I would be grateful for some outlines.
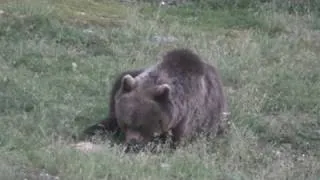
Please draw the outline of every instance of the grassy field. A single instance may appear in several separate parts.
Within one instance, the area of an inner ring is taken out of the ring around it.
[[[0,1],[0,180],[22,179],[45,179],[45,174],[50,174],[52,179],[119,179],[123,180],[164,179],[221,179],[225,180],[264,179],[320,180],[320,16],[313,12],[300,15],[276,9],[273,4],[262,4],[259,8],[217,9],[213,10],[199,9],[192,6],[180,7],[153,7],[146,5],[130,5],[104,0],[16,0],[12,1]],[[133,154],[124,154],[120,146],[110,146],[105,143],[101,152],[86,154],[69,146],[72,134],[78,134],[86,127],[106,116],[110,86],[116,74],[127,69],[146,66],[154,63],[158,54],[175,47],[188,47],[199,53],[204,59],[218,67],[225,85],[231,112],[232,128],[228,135],[210,142],[201,140],[170,153],[151,154],[147,153]],[[155,38],[171,36],[176,40],[168,42],[161,42]]]

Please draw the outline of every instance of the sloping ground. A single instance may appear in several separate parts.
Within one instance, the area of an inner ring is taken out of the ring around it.
[[[72,23],[77,22],[85,25],[90,24],[104,26],[109,26],[116,25],[120,23],[126,18],[127,14],[127,7],[119,3],[111,1],[103,1],[105,2],[82,0],[79,1],[75,0],[70,0],[66,1],[63,0],[53,1],[53,4],[58,12],[59,17],[63,18],[68,20],[67,21]]]
[[[25,1],[19,0],[15,1],[4,1],[0,2],[9,12],[16,13],[25,16],[36,14],[41,14],[47,16],[57,17],[63,20],[67,23],[72,23],[76,24],[89,25],[87,24],[105,26],[116,25],[120,23],[126,18],[127,14],[127,8],[129,8],[124,5],[113,1],[108,1],[102,2],[90,0],[66,0],[68,1],[60,0],[55,1],[51,0],[46,0],[42,1],[36,0],[27,0]]]
[[[319,39],[320,35],[317,18],[312,14],[305,16],[298,16],[275,12],[268,8],[258,11],[239,9],[235,11],[218,10],[213,11],[184,8],[156,8],[121,4],[111,1],[79,0],[53,1],[26,0],[28,1],[0,1],[0,77],[0,179],[39,178],[49,173],[51,178],[70,179],[261,179],[318,179],[320,175],[320,119],[320,82]],[[91,154],[81,152],[70,146],[70,136],[76,134],[106,115],[108,95],[110,84],[116,74],[125,69],[139,67],[154,63],[158,53],[174,47],[189,47],[200,53],[207,61],[218,66],[222,75],[228,94],[231,109],[232,129],[231,134],[213,142],[201,141],[179,149],[173,153],[162,153],[153,155],[146,153],[136,155],[124,154],[121,146],[111,146],[108,142],[98,146],[100,151]],[[158,41],[168,37],[175,37],[168,41]]]

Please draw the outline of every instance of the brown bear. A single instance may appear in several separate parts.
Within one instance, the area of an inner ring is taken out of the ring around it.
[[[201,60],[199,56],[188,49],[175,49],[166,53],[158,63],[145,69],[130,71],[122,73],[115,82],[111,92],[109,112],[109,117],[99,124],[107,131],[114,132],[120,131],[125,133],[125,143],[131,145],[139,144],[144,145],[150,141],[156,136],[168,135],[169,131],[172,135],[172,140],[177,143],[184,139],[188,140],[200,133],[208,135],[216,135],[224,131],[227,126],[223,118],[228,109],[221,79],[215,67]]]

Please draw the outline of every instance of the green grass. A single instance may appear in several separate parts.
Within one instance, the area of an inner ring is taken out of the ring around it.
[[[111,1],[73,0],[61,1],[17,0],[15,1],[0,2],[0,8],[3,12],[0,17],[0,179],[34,179],[43,171],[63,179],[226,179],[234,180],[247,179],[305,179],[316,180],[320,179],[320,45],[319,19],[314,13],[301,16],[273,10],[272,6],[267,4],[259,9],[217,10],[213,11],[197,9],[193,10],[189,7],[167,8],[160,9],[139,5],[128,6]],[[188,47],[196,51],[209,62],[217,66],[222,76],[231,110],[232,130],[227,136],[210,141],[200,140],[172,153],[149,154],[143,153],[135,155],[123,153],[121,147],[117,145],[112,147],[107,143],[103,144],[104,150],[97,153],[85,154],[70,147],[70,136],[76,134],[105,116],[108,108],[109,91],[116,74],[124,70],[154,64],[157,54],[175,47]],[[177,41],[163,44],[150,41],[154,35],[177,37]]]

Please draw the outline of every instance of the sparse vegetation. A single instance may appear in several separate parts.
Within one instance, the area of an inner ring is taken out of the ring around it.
[[[153,7],[146,3],[128,4],[104,0],[67,0],[63,1],[39,0],[0,1],[0,153],[0,179],[35,179],[42,171],[62,179],[230,179],[293,179],[320,180],[320,39],[319,2],[315,1],[312,7],[300,14],[294,13],[271,2],[262,2],[257,5],[225,8],[221,7],[212,9],[191,5],[175,7]],[[196,51],[209,62],[218,66],[225,84],[231,110],[232,129],[228,135],[209,142],[201,140],[170,153],[151,154],[143,153],[135,155],[123,153],[120,146],[111,146],[107,143],[103,144],[104,150],[97,153],[85,154],[70,147],[71,135],[78,134],[86,127],[104,117],[107,110],[108,91],[115,75],[123,70],[143,66],[154,63],[159,52],[163,52],[174,47],[188,47]],[[177,39],[171,42],[163,43],[153,39],[154,36],[164,37],[172,36]]]

